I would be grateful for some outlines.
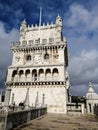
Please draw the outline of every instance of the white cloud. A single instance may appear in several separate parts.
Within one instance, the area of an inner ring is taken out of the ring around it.
[[[4,80],[5,78],[5,74],[7,70],[8,65],[12,64],[11,63],[11,61],[12,57],[10,48],[12,40],[13,41],[17,41],[19,34],[18,35],[18,30],[13,28],[9,33],[6,33],[5,29],[4,28],[4,23],[0,22],[0,80]]]
[[[90,81],[98,84],[98,77],[97,79],[98,75],[98,61],[97,63],[98,59],[98,52],[96,50],[92,50],[87,52],[88,51],[83,50],[80,55],[76,56],[73,56],[70,60],[69,70],[71,77],[71,82],[76,85],[78,84],[82,84],[86,83]]]
[[[68,14],[68,19],[67,19],[65,24],[69,27],[74,27],[72,28],[80,27],[77,29],[82,29],[83,32],[88,31],[93,31],[97,29],[98,29],[98,19],[97,10],[93,9],[95,8],[93,6],[91,10],[89,10],[82,5],[76,4],[72,4],[70,7],[70,9],[68,13],[69,15]]]
[[[17,41],[18,37],[18,30],[13,28],[9,33],[6,32],[4,28],[4,23],[0,22],[0,61],[3,65],[7,65],[5,64],[9,63],[9,58],[11,55],[10,47],[11,43],[13,40]]]
[[[0,39],[5,39],[7,37],[7,33],[5,33],[4,24],[5,23],[0,22]]]
[[[89,81],[90,81],[94,84],[97,84],[98,86],[98,61],[98,39],[98,21],[97,8],[93,8],[95,7],[93,6],[89,9],[85,8],[83,5],[77,4],[72,4],[70,7],[68,13],[67,11],[67,16],[65,13],[64,22],[64,29],[65,27],[64,33],[66,33],[68,45],[69,59],[69,67],[68,67],[70,75],[72,87],[72,89],[70,89],[75,91],[73,92],[79,93],[81,89],[82,93],[84,92],[82,91],[86,91],[86,87]],[[66,29],[67,26],[67,31]],[[82,85],[82,90],[81,88]]]

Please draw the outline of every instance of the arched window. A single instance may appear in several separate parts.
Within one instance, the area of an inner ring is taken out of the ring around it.
[[[44,56],[44,59],[47,60],[49,59],[49,54],[46,53]]]
[[[52,77],[53,75],[53,80],[57,81],[59,77],[58,73],[59,75],[59,73],[57,68],[54,68],[53,70]]]
[[[23,70],[20,70],[19,73],[19,81],[22,82],[20,81],[25,82],[25,75]]]
[[[17,78],[17,70],[14,70],[12,74],[12,82],[14,79],[14,82]]]
[[[46,74],[50,74],[51,72],[51,70],[50,69],[46,69]]]
[[[36,81],[37,79],[37,70],[35,68],[32,72],[33,80]]]
[[[25,73],[26,77],[26,81],[31,81],[31,79],[30,70],[28,68]]]
[[[27,55],[27,61],[30,61],[31,59],[31,55]]]
[[[44,73],[44,70],[42,69],[39,70],[39,75]]]
[[[40,81],[45,80],[45,76],[44,71],[45,70],[41,69],[39,71],[39,79]]]
[[[23,74],[24,73],[23,70],[20,70],[19,73],[20,78]]]
[[[51,81],[52,78],[51,71],[50,69],[46,69],[46,74],[45,72],[46,78],[47,81]]]
[[[30,70],[26,70],[26,74],[25,72],[26,76],[30,74]]]
[[[58,69],[56,68],[53,69],[53,74],[56,73],[58,73]]]
[[[12,74],[13,79],[15,76],[16,74],[17,76],[17,70],[14,70]]]

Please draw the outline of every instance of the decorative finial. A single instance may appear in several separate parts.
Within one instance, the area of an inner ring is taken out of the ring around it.
[[[26,19],[24,19],[22,23],[26,24]]]
[[[89,87],[92,87],[92,85],[90,81],[89,83]]]

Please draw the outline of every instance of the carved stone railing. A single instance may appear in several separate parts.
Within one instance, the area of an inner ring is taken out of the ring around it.
[[[19,49],[32,48],[43,46],[42,47],[44,46],[47,47],[49,46],[49,48],[51,44],[51,48],[53,45],[53,47],[58,45],[62,45],[66,44],[62,41],[61,41],[53,42],[55,41],[49,42],[46,43],[48,44],[42,43],[38,43],[37,45],[34,41],[34,44],[30,44],[28,43],[27,45],[27,40],[25,44],[24,43],[16,42],[12,42],[11,47],[12,51],[14,49]]]
[[[1,109],[0,112],[0,130],[6,130],[7,115],[8,115],[8,114],[6,110]]]
[[[45,107],[42,107],[38,108],[34,108],[27,110],[16,111],[8,112],[5,110],[0,111],[0,130],[9,130],[14,128],[25,123],[29,121],[37,118],[41,116],[46,114],[47,112],[47,108]]]

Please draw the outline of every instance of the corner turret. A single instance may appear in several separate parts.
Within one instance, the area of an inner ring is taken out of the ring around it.
[[[21,24],[20,29],[20,41],[21,43],[24,39],[25,41],[25,36],[27,28],[27,24],[25,18]]]
[[[58,26],[62,26],[62,19],[59,15],[58,13],[58,16],[56,18],[56,25]]]
[[[26,20],[24,19],[21,24],[20,29],[20,31],[24,31],[26,29],[27,25]]]
[[[87,109],[87,113],[91,113],[94,114],[94,107],[97,103],[98,105],[98,95],[94,90],[92,85],[90,81],[88,86],[89,86],[88,92],[86,94],[86,103]]]

